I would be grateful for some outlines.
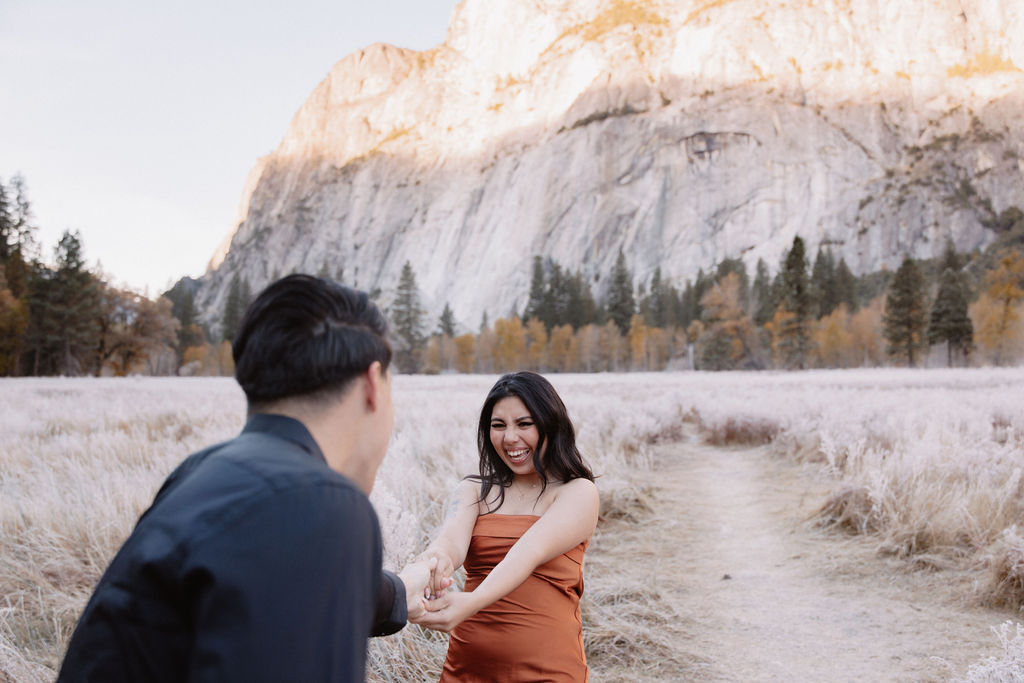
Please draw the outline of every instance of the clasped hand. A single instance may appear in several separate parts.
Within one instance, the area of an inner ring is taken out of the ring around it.
[[[409,581],[406,581],[407,591],[408,621],[433,630],[448,632],[477,610],[472,607],[471,593],[447,590],[455,583],[452,577],[454,567],[451,558],[441,552],[430,551],[422,555],[402,573],[402,579],[406,580],[406,572],[410,572]],[[410,570],[414,567],[418,568],[414,575]],[[428,570],[424,576],[423,568]]]

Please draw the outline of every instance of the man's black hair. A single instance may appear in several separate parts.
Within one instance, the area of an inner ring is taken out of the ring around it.
[[[364,372],[377,360],[386,371],[393,353],[387,340],[387,321],[366,293],[346,287],[330,280],[303,274],[287,276],[267,286],[247,308],[232,345],[236,378],[246,395],[251,411],[282,399],[299,397],[319,401],[329,396],[343,394],[355,377]]]

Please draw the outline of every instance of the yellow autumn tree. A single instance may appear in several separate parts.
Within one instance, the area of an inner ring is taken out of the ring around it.
[[[602,329],[594,324],[589,324],[580,328],[576,333],[571,353],[576,360],[572,367],[572,371],[579,372],[593,372],[604,369],[601,365],[601,339]]]
[[[499,372],[507,372],[517,370],[522,367],[526,351],[526,330],[518,316],[514,316],[510,318],[503,318],[496,320],[494,324],[495,345],[495,369]]]
[[[764,327],[770,333],[772,354],[776,367],[783,367],[785,364],[785,353],[783,348],[784,338],[784,332],[790,322],[796,315],[786,309],[784,305],[780,305],[776,310],[771,320],[766,323]]]
[[[705,327],[697,338],[697,349],[702,369],[719,370],[760,366],[757,335],[753,322],[745,312],[741,303],[739,277],[734,273],[729,273],[701,297]]]
[[[454,358],[454,364],[457,372],[466,374],[474,372],[476,364],[476,349],[477,341],[476,336],[471,333],[458,336],[454,340],[455,351]]]
[[[814,343],[812,353],[812,359],[816,366],[830,368],[844,368],[856,366],[858,360],[854,337],[850,329],[850,315],[845,303],[840,305],[828,315],[822,318],[812,329],[812,338]]]
[[[884,296],[880,295],[850,316],[849,327],[851,336],[852,352],[852,366],[880,366],[887,360],[883,329]]]
[[[537,371],[544,371],[548,368],[549,342],[547,331],[543,322],[538,317],[533,317],[528,320],[526,327],[526,344],[525,367]]]
[[[422,372],[425,374],[437,374],[441,371],[442,365],[442,351],[440,341],[440,335],[433,335],[428,341],[423,354],[423,361]]]
[[[599,370],[617,372],[622,369],[626,347],[624,338],[614,320],[609,320],[603,327],[599,328],[598,355]]]
[[[450,371],[453,369],[455,360],[455,345],[453,337],[448,334],[442,334],[438,336],[438,342],[440,349],[440,361],[441,371]]]
[[[232,352],[232,343],[224,339],[217,348],[217,355],[219,374],[226,376],[230,376],[234,374],[235,369],[235,365]]]
[[[497,344],[495,332],[489,327],[485,326],[480,331],[477,337],[476,346],[476,366],[478,372],[485,373],[491,373],[496,371],[496,356]]]
[[[183,352],[180,374],[198,376],[217,376],[225,374],[232,374],[234,370],[233,359],[230,365],[230,372],[224,372],[221,361],[224,351],[222,347],[207,343],[188,347]],[[227,354],[230,358],[230,342],[225,342]]]
[[[631,369],[636,370],[644,370],[645,364],[647,353],[646,345],[648,332],[648,327],[645,325],[643,316],[639,314],[634,314],[631,318],[627,336],[630,354],[630,361]]]
[[[666,366],[670,359],[672,351],[672,335],[670,331],[659,327],[652,327],[647,329],[646,346],[646,356],[644,370],[651,371],[662,371]]]
[[[1000,365],[1008,363],[1020,352],[1021,338],[1021,302],[1024,297],[1024,258],[1014,248],[1002,257],[997,268],[989,273],[985,280],[986,289],[975,305],[971,307],[971,316],[976,332],[975,338],[979,346],[993,363]]]
[[[548,356],[550,365],[555,371],[568,372],[573,371],[572,358],[573,330],[570,325],[566,324],[552,328],[548,346]]]

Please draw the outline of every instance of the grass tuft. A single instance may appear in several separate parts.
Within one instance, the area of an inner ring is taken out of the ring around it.
[[[988,559],[989,579],[985,595],[989,604],[999,607],[1007,607],[1019,611],[1024,605],[1024,538],[1018,535],[1016,525],[1005,530],[999,540],[993,545],[994,551]]]
[[[875,503],[866,487],[855,486],[845,486],[833,492],[818,513],[821,526],[838,529],[853,534],[861,534],[877,532],[881,526]]]
[[[718,446],[753,446],[769,444],[774,440],[781,430],[779,424],[768,419],[753,417],[730,417],[722,422],[704,426],[704,439],[708,444]]]

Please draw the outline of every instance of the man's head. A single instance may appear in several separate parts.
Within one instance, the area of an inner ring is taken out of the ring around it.
[[[336,400],[346,393],[353,381],[368,370],[376,360],[386,372],[392,355],[386,336],[387,324],[383,315],[364,293],[321,278],[305,275],[290,275],[271,284],[259,294],[246,311],[233,344],[236,378],[246,395],[250,412],[261,412],[286,399],[299,400],[311,406]]]
[[[372,489],[376,473],[388,447],[394,419],[388,366],[391,358],[386,321],[366,294],[327,280],[306,275],[290,275],[268,286],[247,309],[233,345],[237,379],[248,399],[249,413],[279,413],[302,421],[319,444],[328,466],[354,480],[367,494]]]

